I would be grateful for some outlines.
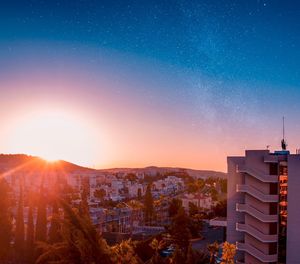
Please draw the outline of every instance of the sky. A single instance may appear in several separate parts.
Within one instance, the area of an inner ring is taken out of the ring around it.
[[[226,156],[243,155],[245,149],[264,149],[269,145],[271,150],[279,149],[282,136],[282,115],[286,121],[286,138],[292,153],[300,146],[299,138],[300,130],[299,118],[300,108],[300,48],[300,3],[293,1],[250,0],[154,1],[46,1],[37,0],[33,1],[8,1],[0,3],[0,153],[22,153],[41,156],[49,160],[62,159],[93,168],[163,166],[169,166],[226,171]]]

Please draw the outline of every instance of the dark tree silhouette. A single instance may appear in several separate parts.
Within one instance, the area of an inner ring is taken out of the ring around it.
[[[34,263],[34,228],[33,211],[33,207],[34,206],[30,205],[28,215],[28,219],[27,230],[25,247],[26,251],[26,257],[27,261],[29,264]]]
[[[176,214],[177,216],[177,214],[179,210],[182,206],[182,201],[176,198],[173,198],[170,203],[169,208],[169,215],[170,217],[174,217]]]
[[[153,199],[151,189],[151,184],[148,184],[147,187],[144,199],[144,213],[145,221],[146,225],[151,225],[153,219],[154,213]]]
[[[37,217],[36,228],[35,240],[38,241],[46,241],[47,239],[47,208],[46,199],[44,194],[44,190],[43,185],[40,190],[40,195],[38,203]]]
[[[23,208],[24,210],[23,201],[23,187],[21,182],[20,184],[20,189],[18,206],[16,220],[15,240],[14,248],[15,250],[15,256],[18,262],[22,261],[24,258],[24,241],[25,237],[24,230],[24,219]]]
[[[189,219],[184,210],[183,207],[180,207],[176,216],[173,217],[172,224],[170,229],[170,233],[173,241],[177,246],[176,252],[174,257],[177,257],[177,261],[182,260],[182,261],[177,263],[184,263],[185,260],[187,255],[189,244],[189,240],[191,236],[189,228]]]
[[[100,237],[92,223],[87,218],[87,216],[82,215],[76,210],[72,209],[70,205],[63,201],[61,202],[64,213],[64,219],[62,220],[62,241],[52,244],[41,242],[37,244],[42,253],[36,261],[37,264],[46,263],[66,263],[79,264],[102,263],[108,264],[112,263],[110,255],[109,248],[101,237]]]
[[[4,264],[7,259],[10,251],[10,244],[12,236],[12,224],[10,210],[11,206],[9,196],[9,188],[7,183],[4,179],[0,179],[0,262],[4,262]]]
[[[56,200],[54,200],[53,203],[52,210],[52,214],[50,227],[49,232],[49,243],[55,243],[61,241],[61,224],[60,220],[59,211],[58,205]]]

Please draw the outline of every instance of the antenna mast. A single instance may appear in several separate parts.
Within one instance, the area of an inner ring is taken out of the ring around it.
[[[284,115],[283,118],[283,140],[285,140],[285,124]]]
[[[283,134],[283,137],[281,141],[281,144],[282,150],[286,150],[287,146],[287,144],[285,140],[285,122],[284,115],[282,119],[283,123],[282,122],[283,126],[283,132],[282,130]]]

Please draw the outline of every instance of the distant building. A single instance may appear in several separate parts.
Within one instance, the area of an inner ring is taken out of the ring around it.
[[[189,204],[191,203],[200,208],[204,209],[209,210],[212,208],[213,204],[212,197],[202,193],[197,193],[195,194],[184,194],[181,199],[182,200],[182,204],[186,211],[187,210],[188,212],[189,208]]]
[[[145,193],[145,188],[142,184],[136,183],[131,183],[127,185],[129,197],[131,198],[136,197],[138,197],[139,191],[141,195],[144,195]]]
[[[174,176],[169,176],[164,179],[156,180],[158,181],[153,182],[152,187],[153,190],[152,190],[154,194],[161,195],[168,195],[180,191],[178,190],[182,190],[184,186],[184,183],[182,179],[178,177]]]

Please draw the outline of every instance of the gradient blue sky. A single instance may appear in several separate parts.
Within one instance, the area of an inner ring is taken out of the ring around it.
[[[16,129],[22,131],[22,115],[31,112],[41,112],[47,104],[47,109],[66,110],[74,116],[82,114],[89,123],[96,136],[99,130],[100,140],[95,136],[93,145],[83,151],[95,154],[88,159],[58,153],[58,157],[66,159],[85,165],[99,167],[161,165],[226,170],[226,156],[241,154],[245,148],[264,148],[268,145],[278,150],[281,136],[281,116],[286,115],[288,142],[292,151],[300,146],[299,138],[300,60],[300,4],[296,1],[206,1],[72,1],[9,1],[0,4],[0,103],[3,107],[0,111],[3,121],[0,125],[0,148],[1,152],[25,152],[40,156],[39,150],[34,151],[28,144],[23,148],[11,147],[17,136],[6,139]],[[84,145],[88,145],[84,138],[77,138]]]

